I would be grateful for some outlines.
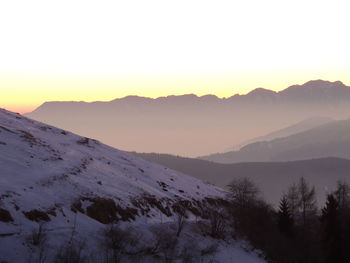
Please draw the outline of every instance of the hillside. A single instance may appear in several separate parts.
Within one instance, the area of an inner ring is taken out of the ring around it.
[[[350,178],[349,174],[350,168],[350,160],[335,158],[326,158],[309,160],[285,162],[265,162],[251,163],[221,164],[203,160],[187,158],[176,156],[148,153],[136,154],[147,160],[151,161],[211,183],[224,188],[235,178],[246,177],[251,178],[257,185],[260,189],[264,198],[269,202],[276,205],[279,201],[282,195],[290,185],[298,181],[300,177],[304,177],[310,184],[315,186],[319,205],[323,205],[326,197],[326,193],[334,189],[336,185],[337,180],[345,180],[350,183]]]
[[[38,243],[34,246],[38,232],[45,230],[45,243],[47,262],[52,262],[53,253],[58,253],[61,244],[72,246],[72,240],[76,239],[87,247],[84,253],[91,253],[91,262],[99,262],[96,258],[96,250],[100,249],[99,236],[106,225],[117,222],[141,229],[139,234],[146,235],[141,241],[150,243],[148,230],[150,226],[174,221],[177,209],[185,204],[189,214],[199,216],[198,212],[199,206],[208,207],[225,196],[225,192],[221,189],[205,183],[199,180],[110,147],[95,140],[73,134],[1,109],[0,111],[0,262],[38,262],[37,254]],[[221,252],[217,254],[219,258],[226,254],[226,261],[235,255],[244,261],[259,262],[256,256],[244,252],[238,243],[230,246],[226,245],[219,246]],[[152,262],[145,257],[143,262]],[[208,243],[208,239],[204,238],[204,242]]]
[[[312,118],[305,119],[301,121],[284,128],[277,130],[263,136],[261,136],[254,138],[235,146],[227,150],[230,151],[235,151],[239,150],[245,146],[249,144],[250,144],[261,141],[270,141],[275,139],[280,138],[286,137],[294,134],[306,131],[331,122],[335,120],[325,117],[310,117]]]
[[[231,145],[238,145],[251,139],[278,130],[314,116],[321,116],[339,119],[349,118],[350,106],[348,102],[350,98],[350,88],[339,81],[334,82],[315,80],[299,85],[295,85],[278,92],[260,88],[256,89],[245,95],[237,94],[227,98],[219,98],[213,95],[197,96],[192,94],[177,96],[150,98],[131,96],[106,102],[46,102],[26,116],[89,137],[95,138],[109,145],[128,151],[167,153],[192,157],[206,155],[213,153],[226,151]]]
[[[315,158],[337,157],[340,158],[350,158],[350,120],[338,120],[301,132],[283,138],[279,138],[269,141],[260,141],[249,144],[243,147],[238,151],[233,151],[200,157],[202,159],[222,163],[256,162],[265,162],[288,161],[303,160]]]

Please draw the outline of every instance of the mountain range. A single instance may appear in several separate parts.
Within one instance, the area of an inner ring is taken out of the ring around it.
[[[130,151],[168,153],[186,156],[201,156],[224,151],[231,145],[238,145],[248,140],[283,128],[311,117],[320,116],[337,119],[344,119],[349,118],[350,106],[350,88],[339,81],[334,82],[319,80],[315,80],[299,85],[294,85],[278,92],[260,88],[256,89],[245,95],[235,95],[228,98],[219,98],[213,95],[208,95],[199,97],[193,94],[187,95],[162,97],[154,99],[134,96],[130,96],[108,102],[47,102],[42,105],[32,112],[27,114],[31,118],[90,137],[96,138],[109,145]]]
[[[201,157],[201,159],[222,163],[256,162],[267,162],[286,161],[303,160],[315,158],[334,157],[345,158],[350,159],[350,120],[339,120],[326,123],[321,125],[292,135],[267,141],[259,141],[246,145],[237,151],[232,151],[224,153],[219,153]]]
[[[239,150],[245,146],[256,142],[265,141],[270,141],[274,139],[281,138],[285,137],[311,129],[333,121],[333,119],[328,117],[324,117],[318,116],[320,117],[314,117],[308,118],[297,123],[291,125],[287,127],[272,132],[268,134],[251,139],[240,144],[229,148],[228,151],[235,151]]]

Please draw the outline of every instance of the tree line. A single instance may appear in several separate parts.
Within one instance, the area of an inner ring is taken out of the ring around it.
[[[300,178],[298,182],[292,185],[281,198],[277,209],[267,203],[260,197],[258,188],[248,178],[241,178],[233,181],[229,186],[229,194],[230,204],[229,213],[236,236],[247,240],[257,249],[262,250],[268,262],[289,263],[319,262],[334,263],[350,262],[350,186],[344,181],[339,181],[335,191],[328,193],[326,202],[320,210],[316,205],[315,187],[310,186],[304,178]]]

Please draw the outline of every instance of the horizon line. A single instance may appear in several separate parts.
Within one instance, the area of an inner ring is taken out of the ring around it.
[[[238,92],[233,94],[229,96],[220,96],[212,93],[208,93],[203,95],[199,95],[195,93],[186,93],[177,95],[173,94],[162,96],[146,96],[134,94],[118,97],[113,98],[108,100],[48,100],[43,102],[37,106],[30,106],[14,107],[9,109],[10,111],[17,112],[21,114],[26,114],[30,113],[34,111],[46,103],[63,102],[91,103],[106,103],[133,97],[137,98],[153,100],[162,99],[171,97],[192,96],[199,98],[207,97],[211,96],[221,100],[229,99],[238,96],[245,96],[258,90],[262,90],[269,91],[273,93],[277,94],[291,87],[303,86],[308,83],[314,82],[335,83],[339,83],[349,88],[343,81],[338,80],[332,81],[321,79],[314,79],[305,82],[302,84],[296,84],[290,85],[285,88],[280,90],[276,90],[260,87],[254,88],[247,92],[243,93]],[[6,108],[7,107],[1,107]]]

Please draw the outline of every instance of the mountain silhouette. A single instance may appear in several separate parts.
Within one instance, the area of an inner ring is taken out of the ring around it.
[[[213,95],[199,96],[192,94],[177,96],[160,97],[155,99],[135,96],[131,96],[106,102],[47,102],[26,116],[41,121],[90,137],[96,138],[107,144],[129,151],[170,153],[186,156],[197,156],[224,151],[229,147],[288,126],[314,116],[322,116],[337,119],[349,118],[350,106],[350,88],[339,81],[334,82],[319,80],[314,80],[301,85],[295,85],[278,92],[260,88],[256,89],[245,95],[236,95],[226,98],[219,98]]]
[[[252,162],[262,162],[285,161],[303,160],[308,159],[329,157],[350,158],[350,120],[339,120],[337,121],[333,121],[305,131],[294,134],[286,137],[278,138],[268,141],[259,141],[246,145],[239,150],[199,157],[203,159],[216,162],[225,163]]]
[[[332,118],[324,117],[313,117],[301,121],[284,128],[272,132],[263,136],[261,136],[251,139],[240,144],[229,148],[228,151],[234,151],[238,150],[247,145],[255,142],[264,141],[270,141],[274,139],[286,137],[291,135],[305,131],[322,125],[334,121]]]

